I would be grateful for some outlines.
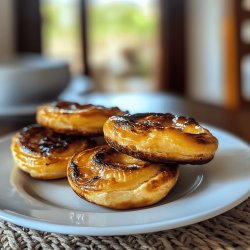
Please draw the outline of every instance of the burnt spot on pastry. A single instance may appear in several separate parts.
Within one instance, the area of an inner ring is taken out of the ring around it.
[[[161,170],[167,171],[168,175],[168,176],[173,177],[177,175],[179,170],[179,165],[175,163],[171,164],[164,164],[161,166]]]
[[[77,179],[79,175],[79,172],[78,165],[76,164],[71,160],[69,164],[70,172],[71,170],[71,175],[72,179]]]
[[[216,138],[209,133],[203,133],[197,134],[185,133],[185,134],[187,138],[187,139],[194,140],[198,143],[202,145],[207,145],[216,143],[217,145],[218,143],[218,142],[217,138]]]
[[[73,182],[77,183],[77,185],[79,185],[83,188],[91,187],[97,180],[101,179],[101,177],[100,176],[96,176],[90,177],[85,173],[80,170],[78,164],[75,163],[73,159],[72,159],[69,164],[69,168],[68,173],[69,176]]]
[[[154,124],[154,126],[158,126],[158,128],[161,128],[163,126],[159,126],[159,123],[154,123],[148,119],[145,119],[151,115],[155,115],[153,116],[156,117],[161,114],[153,113],[137,113],[139,114],[135,114],[131,115],[132,114],[127,114],[119,116],[114,116],[110,118],[114,123],[115,127],[118,128],[128,129],[132,131],[136,132],[136,130],[142,130],[146,131],[150,129]]]
[[[103,146],[92,158],[92,163],[100,167],[108,169],[116,169],[125,171],[129,171],[136,170],[143,167],[145,167],[150,164],[149,163],[141,161],[141,164],[123,164],[122,162],[118,162],[116,157],[114,155],[118,153],[114,149],[107,146]],[[111,160],[114,159],[114,161]]]
[[[99,176],[94,176],[94,177],[86,179],[85,180],[82,184],[85,189],[86,187],[86,189],[91,187],[92,186],[96,184],[96,181],[100,180],[102,178]]]
[[[25,151],[38,153],[44,156],[48,156],[53,153],[57,152],[61,152],[67,149],[68,147],[74,140],[78,139],[80,139],[72,136],[63,135],[55,132],[50,129],[41,126],[37,124],[36,124],[25,127],[21,130],[18,137],[20,143],[22,147]]]

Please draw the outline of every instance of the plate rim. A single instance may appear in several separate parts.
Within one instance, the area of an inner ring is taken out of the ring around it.
[[[37,230],[47,232],[63,234],[79,235],[96,236],[111,236],[139,234],[150,233],[156,232],[164,230],[176,229],[180,227],[188,226],[194,224],[210,219],[226,212],[230,210],[245,201],[249,197],[249,193],[247,193],[234,202],[229,204],[229,205],[219,209],[215,209],[215,210],[208,213],[200,213],[199,217],[193,218],[190,216],[180,219],[176,223],[176,219],[174,220],[175,222],[174,226],[168,224],[172,220],[167,221],[150,223],[145,224],[131,225],[116,226],[98,227],[92,227],[73,225],[57,224],[36,219],[23,215],[17,214],[16,216],[6,212],[0,209],[0,218],[4,220],[15,224],[24,227],[26,227]],[[18,219],[18,224],[16,220],[16,219]],[[116,232],[115,234],[112,232]],[[144,226],[147,225],[147,227]]]

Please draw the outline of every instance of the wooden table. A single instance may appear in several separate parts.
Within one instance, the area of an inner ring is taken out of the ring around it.
[[[0,221],[0,248],[5,247],[5,249],[23,249],[26,247],[29,249],[160,249],[243,249],[247,249],[250,244],[250,229],[249,225],[250,211],[250,202],[249,199],[240,205],[224,214],[200,223],[171,230],[141,235],[120,236],[112,237],[93,237],[83,236],[61,235],[53,233],[41,232],[27,228],[23,228],[7,222]],[[148,111],[171,112],[194,117],[197,121],[201,121],[229,131],[240,137],[244,140],[250,143],[250,110],[229,110],[215,106],[183,99],[173,96],[159,94],[161,95],[154,95],[151,99],[150,95],[142,96],[138,99],[136,95],[133,95],[131,101],[122,101],[124,105],[134,106],[135,110],[145,111],[146,106]],[[0,116],[0,136],[14,131],[24,126],[35,122],[35,115],[28,115],[22,116]],[[106,97],[108,101],[111,97]]]
[[[157,100],[157,94],[153,94],[154,97],[151,105],[150,100],[150,95],[140,95],[140,100],[144,100],[140,103],[141,107],[137,108],[137,110],[145,110],[144,106],[147,104],[147,106],[152,105],[150,110],[147,111],[170,112],[189,116],[194,117],[197,121],[201,121],[228,131],[231,132],[249,143],[250,143],[250,110],[231,110],[216,106],[193,101],[170,95],[164,95],[160,94]],[[0,116],[0,136],[9,133],[18,129],[24,126],[35,122],[35,115],[30,115],[20,116]],[[136,99],[137,93],[132,96],[132,101]],[[107,99],[110,99],[110,96],[108,95]]]

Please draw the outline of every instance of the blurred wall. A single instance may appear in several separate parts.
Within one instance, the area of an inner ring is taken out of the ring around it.
[[[223,37],[222,26],[227,4],[227,0],[211,0],[207,1],[195,0],[188,0],[187,9],[187,26],[188,56],[187,54],[188,62],[187,61],[188,69],[188,94],[191,98],[205,102],[213,103],[221,105],[225,104],[224,78],[223,47]]]
[[[12,55],[13,55],[14,51],[14,17],[13,0],[0,0],[0,59],[8,57]]]

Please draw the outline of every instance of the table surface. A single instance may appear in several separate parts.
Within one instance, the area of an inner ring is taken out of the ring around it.
[[[140,101],[139,106],[145,106],[152,108],[148,111],[170,112],[184,115],[194,117],[197,121],[201,121],[224,129],[231,132],[249,143],[250,143],[250,135],[249,131],[250,123],[250,110],[246,109],[232,110],[212,105],[189,100],[181,98],[176,96],[170,95],[165,95],[160,94],[157,100],[157,94],[154,94],[152,99],[153,103],[151,103],[151,99],[150,95],[141,95],[140,93],[139,98]],[[18,129],[24,126],[35,122],[35,115],[0,116],[0,136],[9,133]],[[137,94],[133,94],[131,100],[132,98],[132,103],[128,101],[127,105],[133,106],[133,101],[137,99]],[[125,94],[125,98],[123,98],[123,107],[125,100],[129,97]],[[107,98],[108,99],[112,98],[112,96],[108,95]],[[143,108],[137,108],[139,109],[145,110]],[[134,104],[138,106],[138,103]],[[122,94],[121,97],[124,97]]]
[[[139,235],[108,237],[95,237],[83,236],[61,235],[53,233],[41,232],[34,230],[20,227],[4,221],[0,221],[0,247],[8,249],[22,249],[26,248],[31,249],[35,248],[54,249],[148,249],[192,249],[196,247],[199,249],[221,249],[225,248],[238,249],[249,249],[250,245],[250,229],[249,225],[250,219],[250,202],[249,199],[233,209],[221,215],[203,222],[180,228],[161,232]],[[148,95],[140,99],[140,105],[152,106],[153,110],[148,111],[171,112],[193,117],[198,121],[207,123],[231,132],[250,144],[250,110],[231,110],[211,105],[188,100],[173,96],[161,94],[160,98],[152,98]],[[35,122],[35,115],[13,115],[11,116],[0,116],[0,136],[15,131],[24,126]],[[136,100],[136,95],[134,95],[129,105],[133,105],[133,100]]]

